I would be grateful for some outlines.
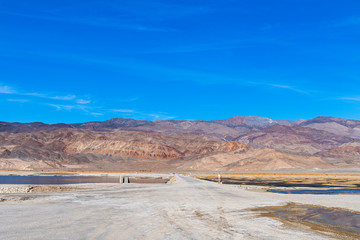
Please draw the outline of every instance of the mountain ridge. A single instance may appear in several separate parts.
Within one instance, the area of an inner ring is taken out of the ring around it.
[[[227,119],[206,121],[198,120],[162,120],[152,121],[132,119],[115,118],[104,121],[99,121],[69,124],[60,123],[54,124],[47,124],[39,122],[29,123],[14,123],[0,122],[0,169],[74,169],[163,170],[170,171],[174,170],[185,171],[238,171],[271,170],[305,168],[325,168],[356,167],[360,166],[360,121],[330,117],[318,117],[313,119],[292,121],[288,120],[279,120],[254,116],[236,116]]]

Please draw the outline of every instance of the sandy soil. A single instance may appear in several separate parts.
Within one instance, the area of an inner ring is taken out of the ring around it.
[[[68,186],[64,186],[38,185],[27,185],[29,186],[21,185],[9,185],[5,184],[7,185],[0,185],[0,194],[13,193],[38,193],[53,192],[57,192],[70,191],[77,190],[80,188]],[[7,195],[2,195],[5,196]]]
[[[249,209],[262,206],[281,205],[290,202],[345,208],[360,211],[360,195],[287,195],[272,193],[248,191],[236,186],[218,184],[178,175],[175,183],[169,184],[83,184],[77,185],[81,190],[62,192],[42,193],[2,194],[1,197],[14,197],[29,196],[25,201],[0,201],[0,235],[4,239],[329,239],[329,237],[313,231],[285,225],[279,221],[271,218],[260,216]]]

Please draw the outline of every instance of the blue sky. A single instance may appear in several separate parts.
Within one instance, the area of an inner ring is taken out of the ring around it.
[[[318,116],[331,116],[360,119],[360,1],[354,0],[225,0],[157,1],[153,0],[105,1],[84,0],[70,1],[21,0],[0,1],[0,121],[17,121],[21,122],[40,121],[48,123],[98,121],[118,117],[153,120],[164,119],[223,119],[238,115],[254,115],[280,119],[312,118]]]

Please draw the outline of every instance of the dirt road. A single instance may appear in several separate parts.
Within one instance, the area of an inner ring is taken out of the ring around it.
[[[281,194],[248,191],[235,186],[221,185],[184,176],[177,176],[176,182],[172,184],[84,184],[79,186],[87,189],[68,192],[16,194],[4,194],[0,197],[15,199],[22,196],[31,197],[26,200],[12,200],[0,202],[0,233],[1,239],[330,239],[322,234],[308,230],[285,226],[279,221],[265,217],[261,217],[248,209],[260,206],[279,205],[289,202],[295,202],[311,204],[318,204],[333,207],[345,207],[355,210],[360,210],[360,196],[281,195]]]

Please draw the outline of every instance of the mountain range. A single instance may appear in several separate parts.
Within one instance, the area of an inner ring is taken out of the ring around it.
[[[360,166],[360,121],[330,117],[318,117],[313,119],[293,121],[287,120],[279,120],[254,116],[236,116],[228,119],[208,121],[196,120],[163,120],[151,121],[116,118],[104,121],[68,124],[23,123],[0,122],[0,169],[29,170],[59,169],[68,170],[90,170],[185,171],[226,171],[231,172],[244,171],[295,169],[334,168],[352,168]]]

